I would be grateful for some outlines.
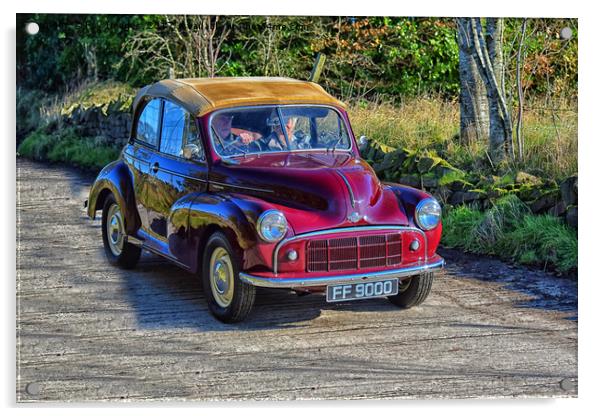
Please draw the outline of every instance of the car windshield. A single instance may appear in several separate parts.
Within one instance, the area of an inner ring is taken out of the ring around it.
[[[263,106],[241,108],[219,111],[211,117],[211,135],[214,148],[219,155],[223,157],[241,156],[250,153],[286,152],[291,151],[320,149],[326,151],[347,150],[351,148],[350,137],[345,124],[338,112],[331,108],[316,106]]]

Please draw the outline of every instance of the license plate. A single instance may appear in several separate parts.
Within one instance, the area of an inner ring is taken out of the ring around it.
[[[398,279],[389,279],[385,280],[353,283],[327,286],[327,302],[336,302],[381,297],[395,295],[398,293]]]

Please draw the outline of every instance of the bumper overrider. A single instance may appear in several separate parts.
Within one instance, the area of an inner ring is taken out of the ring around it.
[[[239,275],[242,281],[254,286],[272,288],[298,288],[321,287],[331,285],[346,284],[360,282],[376,281],[389,278],[396,278],[401,279],[435,270],[443,267],[445,263],[444,259],[437,255],[425,262],[416,263],[399,268],[374,272],[358,272],[351,274],[344,274],[325,276],[314,276],[306,278],[288,278],[268,277],[258,276],[242,272]]]

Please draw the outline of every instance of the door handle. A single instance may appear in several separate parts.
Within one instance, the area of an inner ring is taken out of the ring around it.
[[[159,164],[160,163],[156,162],[152,165],[152,171],[155,175],[158,172],[159,168]]]

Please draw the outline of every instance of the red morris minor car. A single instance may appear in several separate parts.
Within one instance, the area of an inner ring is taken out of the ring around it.
[[[241,322],[252,309],[257,287],[283,288],[302,293],[325,293],[327,302],[384,297],[403,309],[422,303],[430,292],[434,270],[443,266],[444,260],[435,253],[441,237],[440,206],[430,194],[403,185],[381,183],[370,166],[361,159],[344,105],[314,83],[282,78],[167,79],[141,89],[133,104],[133,119],[130,138],[119,159],[103,168],[90,190],[87,206],[91,219],[102,210],[102,238],[109,263],[125,268],[134,268],[143,249],[153,252],[200,277],[210,310],[221,322]]]

